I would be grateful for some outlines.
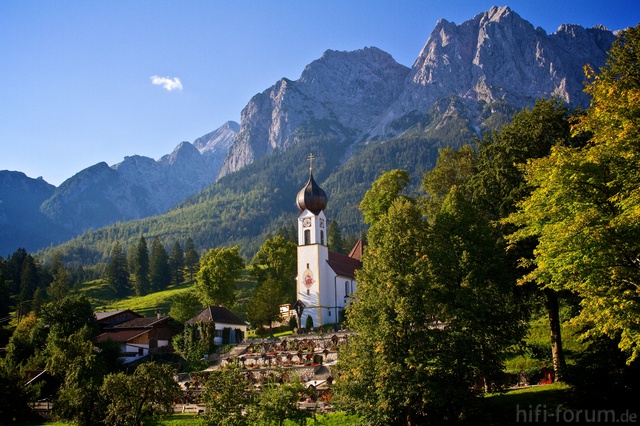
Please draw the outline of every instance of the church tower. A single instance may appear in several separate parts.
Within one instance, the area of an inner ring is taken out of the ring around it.
[[[310,167],[308,183],[297,193],[296,203],[300,211],[298,218],[297,277],[297,297],[304,305],[304,311],[300,323],[301,327],[305,327],[307,317],[312,316],[314,328],[326,323],[333,322],[331,318],[323,318],[323,312],[335,303],[330,298],[326,284],[327,264],[329,257],[327,235],[326,218],[323,211],[327,204],[327,196],[314,180],[312,172],[313,155],[309,155]],[[326,316],[329,312],[324,312]]]

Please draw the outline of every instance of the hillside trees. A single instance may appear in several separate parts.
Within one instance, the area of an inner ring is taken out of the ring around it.
[[[581,296],[581,310],[573,322],[584,327],[587,336],[603,335],[619,341],[619,348],[626,353],[630,362],[640,357],[640,328],[638,294],[640,283],[640,244],[640,174],[638,166],[640,162],[640,75],[638,66],[640,57],[640,26],[623,31],[612,48],[606,65],[597,76],[587,67],[587,74],[590,80],[585,91],[593,96],[589,109],[575,120],[572,128],[573,134],[590,134],[591,138],[584,147],[555,147],[550,156],[533,162],[525,169],[527,183],[535,189],[508,221],[522,227],[512,235],[514,243],[536,236],[539,242],[534,252],[533,269],[524,279],[534,280],[555,291],[568,290]]]
[[[272,285],[278,284],[280,288],[278,292],[282,299],[279,303],[289,302],[296,299],[296,287],[295,278],[297,271],[296,257],[297,249],[296,243],[286,240],[281,234],[265,240],[258,251],[254,256],[251,262],[252,274],[255,278],[259,287],[268,280],[272,280]]]
[[[212,249],[204,255],[200,262],[201,266],[197,274],[196,281],[194,288],[201,302],[205,305],[214,305],[223,304],[228,307],[233,306],[236,300],[236,281],[239,276],[240,271],[244,268],[244,261],[239,254],[239,246],[231,248],[220,248]]]

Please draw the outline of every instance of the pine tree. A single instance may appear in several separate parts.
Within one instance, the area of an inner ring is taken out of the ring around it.
[[[340,253],[345,253],[344,241],[343,240],[339,224],[336,220],[332,220],[329,225],[328,234],[328,239],[329,247],[333,252]]]
[[[118,242],[115,242],[111,252],[111,258],[107,268],[107,280],[109,285],[117,296],[122,297],[129,291],[130,287],[129,273],[127,266],[126,255]]]
[[[164,289],[169,285],[171,278],[169,263],[169,257],[164,246],[158,237],[155,237],[153,243],[152,242],[149,270],[149,274],[151,291],[159,291]]]
[[[149,255],[146,240],[142,234],[136,247],[135,263],[135,291],[138,296],[146,294],[150,290],[149,275]]]
[[[185,268],[189,275],[189,281],[193,281],[195,272],[199,269],[199,256],[195,248],[194,243],[191,237],[188,237],[184,256],[185,260]]]
[[[185,264],[185,259],[183,250],[178,241],[176,241],[173,246],[171,254],[169,260],[171,279],[172,283],[176,285],[181,284],[184,280],[184,276],[183,272]]]

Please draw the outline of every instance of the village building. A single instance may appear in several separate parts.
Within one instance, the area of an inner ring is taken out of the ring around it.
[[[326,194],[314,180],[312,170],[313,155],[309,155],[310,169],[308,182],[297,194],[296,203],[300,211],[298,218],[297,277],[297,296],[296,309],[299,315],[300,326],[304,328],[307,323],[307,317],[311,317],[315,327],[338,323],[342,312],[345,308],[356,288],[355,271],[361,267],[362,245],[360,240],[348,256],[329,251],[327,228],[327,219],[324,213],[328,200]]]
[[[179,331],[172,318],[168,316],[144,317],[132,311],[115,311],[110,313],[96,313],[96,317],[101,325],[110,320],[116,322],[106,326],[96,340],[99,344],[110,340],[119,344],[121,351],[121,358],[124,363],[136,361],[152,353],[160,351],[164,348],[169,349],[171,338]]]
[[[236,344],[242,342],[246,336],[247,328],[247,324],[224,306],[207,306],[195,316],[185,322],[188,324],[195,324],[202,323],[214,326],[214,344],[218,345],[227,344]]]

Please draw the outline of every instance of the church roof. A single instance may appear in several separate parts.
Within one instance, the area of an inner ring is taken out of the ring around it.
[[[192,318],[186,321],[186,323],[208,322],[241,325],[246,325],[246,323],[226,308],[222,306],[208,306],[202,310],[202,311]]]
[[[300,211],[308,210],[317,215],[327,206],[327,196],[326,194],[315,181],[311,169],[310,171],[309,179],[307,183],[298,193],[296,199],[296,203]]]
[[[337,253],[333,252],[329,252],[328,260],[327,261],[329,265],[337,275],[350,278],[355,278],[355,270],[363,268],[361,261],[352,257]]]

